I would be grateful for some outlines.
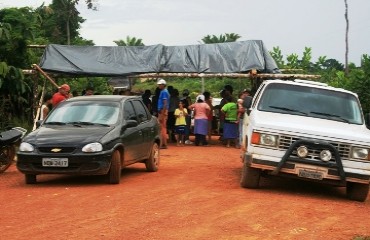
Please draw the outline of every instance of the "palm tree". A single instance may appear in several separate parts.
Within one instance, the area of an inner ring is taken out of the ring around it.
[[[233,33],[225,33],[226,37],[226,42],[234,42],[238,40],[240,37],[241,39],[241,36],[237,34]]]
[[[225,35],[221,34],[218,38],[216,35],[208,35],[206,36],[202,39],[203,43],[208,44],[216,43],[233,42],[237,41],[241,36],[237,34],[233,33],[225,33]]]
[[[126,40],[121,40],[123,39],[112,41],[118,45],[116,46],[145,46],[143,42],[142,43],[142,39],[128,36],[127,35]]]

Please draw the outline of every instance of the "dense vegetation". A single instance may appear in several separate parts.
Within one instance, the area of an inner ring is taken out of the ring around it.
[[[44,86],[49,93],[56,90],[42,75],[24,75],[21,69],[30,69],[32,64],[39,62],[43,52],[42,48],[30,48],[29,45],[44,45],[50,43],[80,45],[94,45],[93,40],[83,39],[79,33],[81,24],[85,21],[76,9],[79,0],[55,0],[48,6],[42,5],[35,9],[27,7],[21,8],[6,8],[0,10],[0,113],[3,117],[0,123],[0,128],[17,125],[28,126],[32,125],[36,107],[39,103],[37,96]],[[359,96],[365,112],[370,112],[370,62],[369,55],[363,55],[360,67],[350,63],[348,75],[344,73],[343,64],[334,59],[327,59],[324,55],[314,63],[311,56],[313,49],[306,47],[300,57],[296,54],[284,56],[279,47],[274,47],[271,52],[272,57],[274,58],[280,69],[299,70],[299,74],[317,74],[322,76],[320,80],[329,84],[356,92]],[[103,94],[111,94],[112,90],[107,83],[108,78],[96,77],[87,78],[56,78],[58,85],[67,82],[78,94],[88,86],[94,86],[96,92]],[[205,78],[204,83],[204,89],[211,92],[213,96],[218,97],[218,92],[227,84],[233,85],[235,92],[244,88],[251,88],[251,83],[249,79]],[[193,97],[203,89],[201,79],[189,78],[170,78],[167,83],[180,91],[184,89],[189,89]],[[202,40],[204,44],[222,42],[236,41],[241,37],[233,32],[218,36],[212,35],[206,35]],[[132,92],[142,92],[147,88],[153,92],[156,86],[154,78],[143,82],[138,79],[133,79]],[[128,36],[123,40],[111,40],[120,46],[144,45],[143,40]],[[95,10],[92,1],[86,0],[86,6],[90,9]]]

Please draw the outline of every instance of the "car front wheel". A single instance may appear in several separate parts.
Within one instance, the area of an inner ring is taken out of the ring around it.
[[[113,153],[111,163],[110,169],[108,173],[108,182],[111,184],[118,184],[120,183],[121,173],[121,155],[119,151],[117,150],[116,149]]]
[[[25,180],[26,184],[35,184],[37,183],[37,179],[35,174],[25,174]]]
[[[160,161],[159,146],[157,143],[153,143],[151,151],[149,158],[145,161],[145,164],[147,171],[154,172],[158,171],[158,169]]]

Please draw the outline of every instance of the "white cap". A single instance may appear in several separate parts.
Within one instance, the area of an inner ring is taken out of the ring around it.
[[[196,97],[196,101],[200,100],[205,101],[205,96],[203,95],[199,95]]]
[[[166,85],[166,81],[164,79],[160,79],[157,81],[157,85]]]

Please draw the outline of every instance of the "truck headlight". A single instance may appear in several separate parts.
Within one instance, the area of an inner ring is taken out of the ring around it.
[[[308,156],[308,148],[305,146],[299,146],[297,149],[297,156],[301,158],[304,158]]]
[[[332,155],[330,151],[328,150],[322,150],[320,153],[320,159],[325,162],[328,162],[332,157]]]
[[[276,135],[274,135],[262,133],[253,132],[252,137],[252,144],[262,145],[275,147],[277,146],[278,136]]]
[[[353,147],[351,153],[351,158],[366,160],[370,160],[369,151],[369,149],[357,147]]]

